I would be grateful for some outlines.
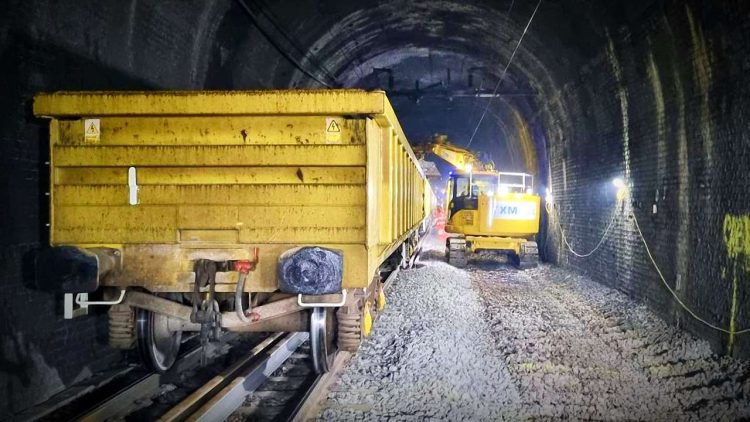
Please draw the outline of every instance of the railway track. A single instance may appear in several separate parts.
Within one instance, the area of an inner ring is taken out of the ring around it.
[[[296,351],[309,337],[308,333],[276,333],[266,339],[258,345],[245,357],[236,362],[183,400],[158,419],[162,421],[218,421],[226,419],[242,406],[248,396],[264,385],[269,377],[290,358],[294,355]],[[308,368],[307,375],[312,376],[312,370]]]
[[[214,361],[205,367],[201,367],[201,347],[186,341],[186,352],[182,353],[171,370],[166,373],[150,372],[134,367],[123,370],[108,382],[49,411],[29,414],[19,420],[76,421],[132,420],[189,421],[249,420],[260,421],[286,421],[303,420],[317,411],[317,404],[351,355],[345,352],[339,353],[330,372],[321,376],[315,372],[310,358],[309,333],[275,333],[254,344],[248,353],[239,353],[237,349],[248,344],[247,340],[213,344],[207,351],[208,359]],[[212,376],[206,376],[206,372],[213,372]],[[224,369],[216,370],[221,364]]]

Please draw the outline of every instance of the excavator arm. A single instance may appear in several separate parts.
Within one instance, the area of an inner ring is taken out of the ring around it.
[[[414,149],[425,155],[431,152],[453,166],[460,171],[466,170],[483,171],[495,171],[494,163],[490,160],[484,160],[480,159],[479,155],[465,148],[449,143],[445,135],[436,135],[431,141],[420,145]]]

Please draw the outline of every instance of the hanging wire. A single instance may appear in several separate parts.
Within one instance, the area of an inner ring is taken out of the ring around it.
[[[601,237],[594,248],[590,251],[586,253],[582,253],[575,251],[571,245],[568,241],[564,231],[560,223],[559,218],[556,213],[554,220],[560,231],[563,242],[569,251],[574,255],[578,257],[583,258],[590,256],[599,249],[604,242],[607,238],[609,234],[610,230],[613,226],[617,216],[617,209],[622,201],[618,201],[612,213],[609,223],[606,228]],[[550,207],[547,207],[548,212],[550,212]]]
[[[750,332],[750,328],[737,331],[729,330],[722,328],[712,324],[700,317],[685,304],[667,282],[663,274],[659,268],[652,254],[638,223],[635,213],[631,213],[636,228],[640,238],[644,246],[646,253],[664,285],[680,306],[694,318],[700,322],[713,329],[731,335],[738,335]]]
[[[521,44],[523,39],[527,32],[543,0],[539,0],[526,25],[523,32],[520,37],[502,73],[500,78],[496,84],[492,95],[489,99],[487,104],[466,146],[470,146],[488,110],[491,106],[492,102],[498,91],[503,81],[507,74],[507,72]]]
[[[738,335],[750,332],[750,328],[739,330],[728,330],[711,323],[697,315],[693,310],[684,303],[668,283],[651,252],[645,237],[642,232],[636,216],[634,212],[630,212],[634,225],[648,257],[663,284],[679,305],[691,316],[708,327],[717,331],[731,335]],[[559,220],[559,216],[548,204],[547,211],[552,214],[556,223],[559,228],[563,242],[569,251],[578,257],[584,258],[593,254],[604,242],[607,238],[611,228],[616,220],[618,214],[617,209],[623,201],[619,199],[612,213],[612,217],[602,236],[595,247],[589,252],[584,254],[575,251],[567,240]]]
[[[253,12],[252,11],[243,0],[237,0],[259,31],[266,39],[278,52],[301,72],[325,87],[332,88],[332,86],[304,67],[299,61],[294,58],[273,39],[262,27],[257,20]]]
[[[298,52],[314,66],[318,68],[325,76],[337,86],[341,85],[335,76],[320,61],[317,56],[301,46],[299,42],[280,25],[277,20],[269,10],[267,5],[263,1],[250,0],[250,3],[254,5],[259,11],[292,47]]]

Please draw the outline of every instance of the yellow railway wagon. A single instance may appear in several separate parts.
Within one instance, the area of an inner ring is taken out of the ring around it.
[[[285,90],[235,92],[60,92],[35,96],[34,115],[50,119],[50,247],[37,256],[37,285],[67,294],[71,314],[95,304],[110,304],[111,342],[125,348],[137,343],[148,363],[164,371],[173,362],[181,331],[200,330],[205,338],[222,329],[248,331],[310,330],[316,368],[325,371],[337,336],[340,348],[357,348],[380,289],[380,273],[408,261],[429,218],[431,191],[384,92],[353,90]],[[87,294],[103,290],[103,300],[89,301]]]

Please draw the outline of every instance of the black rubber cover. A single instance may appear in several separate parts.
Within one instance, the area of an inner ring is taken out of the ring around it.
[[[282,292],[295,294],[318,295],[340,293],[342,289],[343,269],[343,255],[341,251],[318,247],[302,247],[287,251],[280,256],[278,266],[279,287]]]
[[[72,246],[61,246],[43,249],[38,251],[35,258],[34,278],[35,288],[41,290],[59,293],[88,293],[96,291],[98,287],[98,261],[94,254]]]

